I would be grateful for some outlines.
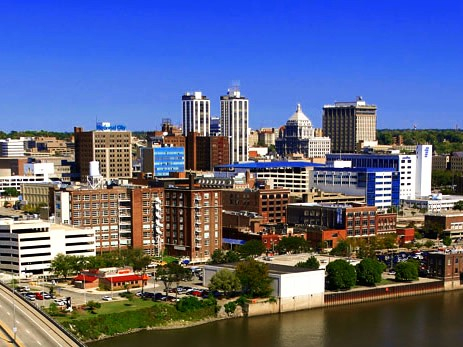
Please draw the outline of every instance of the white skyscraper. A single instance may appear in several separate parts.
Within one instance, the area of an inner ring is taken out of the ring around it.
[[[200,92],[194,92],[193,94],[187,93],[182,96],[183,116],[183,135],[186,136],[190,132],[196,132],[203,136],[210,136],[210,100]]]
[[[431,195],[431,188],[432,166],[432,145],[417,145],[416,150],[416,155],[417,159],[416,164],[416,194],[415,192],[416,197],[425,197]]]
[[[240,95],[239,87],[234,87],[228,91],[227,95],[220,97],[221,103],[221,124],[222,136],[226,136],[229,137],[230,149],[230,161],[231,163],[248,161],[248,123],[249,103],[248,99]]]

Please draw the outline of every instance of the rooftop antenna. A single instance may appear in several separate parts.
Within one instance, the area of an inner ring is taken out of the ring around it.
[[[230,90],[233,91],[240,91],[240,81],[238,80],[232,80],[231,86]]]

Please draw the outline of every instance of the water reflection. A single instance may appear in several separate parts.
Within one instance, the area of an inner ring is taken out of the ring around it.
[[[226,320],[189,328],[176,330],[146,331],[89,344],[93,347],[119,347],[131,345],[160,345],[194,347],[216,346],[221,347],[245,347],[249,346],[282,347],[331,347],[412,346],[442,346],[463,341],[462,323],[463,291],[443,294],[437,294],[355,305],[334,307],[244,319]]]

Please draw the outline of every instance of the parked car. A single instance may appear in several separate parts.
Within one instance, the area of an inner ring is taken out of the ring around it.
[[[189,293],[189,294],[197,297],[201,297],[202,296],[202,292],[204,291],[197,289],[194,290]]]
[[[158,301],[165,301],[167,298],[167,296],[162,293],[158,292],[156,293],[154,293],[154,295],[153,300]]]
[[[38,300],[44,300],[44,298],[42,294],[43,293],[38,292],[36,293],[35,294],[35,298]]]
[[[28,293],[24,293],[25,298],[26,298],[31,301],[35,301],[36,300],[35,295],[35,293],[27,292]]]
[[[102,297],[102,300],[105,301],[112,301],[113,300],[111,296],[108,296],[106,295]]]

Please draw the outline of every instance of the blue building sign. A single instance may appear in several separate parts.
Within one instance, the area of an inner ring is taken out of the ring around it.
[[[170,172],[185,172],[185,151],[183,147],[153,147],[154,163],[154,176],[169,176]]]
[[[126,130],[126,126],[121,124],[111,125],[111,123],[107,122],[97,122],[96,126],[96,130],[99,131],[124,131]]]

